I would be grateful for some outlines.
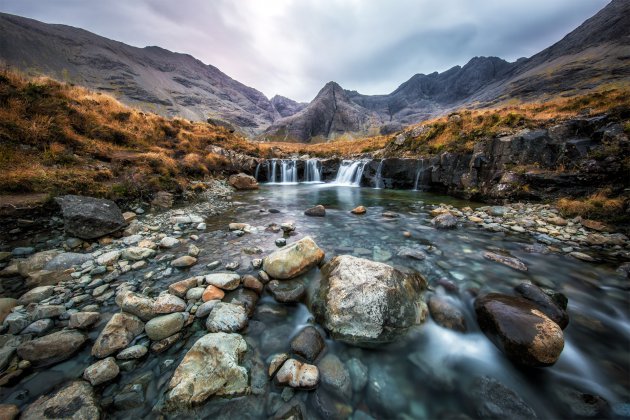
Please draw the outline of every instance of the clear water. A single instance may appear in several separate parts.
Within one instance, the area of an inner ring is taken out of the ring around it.
[[[242,222],[264,227],[271,223],[295,221],[298,234],[290,238],[289,243],[309,234],[326,253],[326,258],[347,253],[422,272],[437,293],[445,293],[435,282],[445,277],[458,286],[459,293],[450,293],[451,298],[465,313],[469,332],[457,333],[437,326],[430,318],[401,341],[378,349],[369,350],[352,347],[327,339],[327,351],[335,354],[344,362],[351,358],[358,358],[373,372],[381,372],[379,387],[386,394],[385,405],[396,402],[398,417],[431,419],[463,413],[475,419],[475,402],[470,385],[476,376],[489,375],[511,388],[535,410],[539,418],[565,418],[568,412],[557,392],[564,386],[603,397],[611,404],[630,402],[630,335],[628,282],[615,273],[616,261],[591,264],[557,254],[529,254],[523,249],[534,241],[528,235],[491,233],[472,226],[465,226],[452,231],[438,231],[429,227],[429,204],[445,203],[461,206],[477,204],[428,193],[301,184],[296,186],[262,186],[260,190],[235,194],[238,204],[229,214],[208,219],[208,232],[203,234],[197,244],[202,250],[199,263],[188,272],[180,272],[158,282],[142,281],[158,293],[171,283],[193,275],[206,273],[205,265],[216,259],[241,262],[240,274],[253,273],[249,260],[261,256],[244,253],[244,248],[259,247],[265,254],[276,249],[274,241],[280,234],[265,232],[237,237],[227,232],[228,222]],[[566,344],[558,363],[549,368],[524,370],[512,365],[478,329],[473,312],[474,292],[510,292],[515,285],[527,280],[562,292],[568,296],[571,322],[564,332]],[[164,354],[143,359],[133,371],[123,372],[117,382],[97,390],[106,398],[115,394],[141,374],[151,374],[144,405],[129,411],[106,410],[109,418],[155,418],[157,411],[152,411],[162,398],[171,376],[187,350],[205,331],[199,326],[190,328],[191,335]],[[265,292],[244,335],[263,360],[273,352],[288,351],[291,338],[313,319],[306,304],[279,305]],[[90,362],[89,345],[78,357],[48,369],[36,371],[16,386],[0,390],[0,401],[23,405],[68,379],[78,377]],[[270,394],[283,391],[267,381],[265,394],[247,396],[225,401],[212,399],[192,413],[172,413],[173,417],[267,418]],[[530,271],[520,272],[484,259],[481,254],[491,246],[505,249],[526,263]],[[396,417],[384,408],[376,406],[374,398],[365,391],[354,395],[347,404],[379,418]],[[398,257],[397,252],[401,246],[419,248],[427,254],[427,260],[419,261]],[[300,391],[295,396],[305,402],[309,418],[321,417],[314,404],[314,392]],[[325,218],[308,218],[302,211],[316,204],[323,204],[328,212]],[[127,278],[141,279],[146,271],[154,270],[158,263],[152,262],[145,271],[126,274]],[[348,212],[360,204],[368,209],[367,215],[357,216]],[[317,268],[305,276],[306,282],[318,282],[319,273]],[[400,217],[388,220],[380,215],[384,211],[395,211]],[[279,316],[267,316],[261,308],[277,308]],[[89,335],[94,339],[106,320]],[[260,212],[276,208],[280,213]],[[411,238],[403,237],[403,231],[411,232]],[[117,308],[106,308],[113,313]]]

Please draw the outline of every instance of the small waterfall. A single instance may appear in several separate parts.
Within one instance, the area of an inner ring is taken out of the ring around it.
[[[418,187],[422,185],[424,185],[424,178],[423,180],[425,169],[425,159],[419,159],[416,171],[415,181],[413,191],[418,191]]]
[[[305,182],[313,183],[317,183],[321,182],[321,164],[318,159],[309,159],[306,161],[305,178]]]
[[[269,182],[274,183],[276,182],[276,173],[277,163],[276,159],[273,159],[271,162],[271,175],[269,178]]]
[[[297,170],[297,160],[281,160],[281,183],[285,184],[298,183]]]
[[[382,174],[382,168],[384,160],[385,159],[381,160],[378,166],[375,179],[375,189],[382,189],[383,187]]]
[[[360,184],[364,169],[368,161],[366,160],[356,161],[348,160],[344,160],[341,164],[337,173],[337,175],[333,185],[358,187]]]
[[[258,181],[260,167],[261,165],[261,163],[258,163],[255,170],[254,178]]]

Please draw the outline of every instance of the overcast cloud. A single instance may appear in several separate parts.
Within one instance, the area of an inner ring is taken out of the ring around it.
[[[455,65],[462,65],[475,56],[498,56],[511,61],[534,54],[557,41],[607,4],[609,0],[275,0],[100,0],[0,0],[0,11],[29,17],[51,23],[61,23],[82,28],[106,37],[140,47],[154,44],[173,51],[191,54],[202,61],[216,66],[230,76],[271,96],[279,94],[301,101],[310,101],[327,81],[335,80],[345,88],[368,94],[387,94],[415,74],[446,70]]]

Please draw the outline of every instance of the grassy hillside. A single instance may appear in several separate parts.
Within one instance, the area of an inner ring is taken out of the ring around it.
[[[0,194],[23,193],[80,193],[118,198],[144,195],[162,189],[184,189],[191,179],[199,179],[231,170],[228,158],[207,151],[208,146],[215,145],[251,154],[257,154],[256,145],[222,127],[179,119],[169,119],[132,109],[105,95],[45,78],[28,79],[13,72],[4,71],[0,76]]]

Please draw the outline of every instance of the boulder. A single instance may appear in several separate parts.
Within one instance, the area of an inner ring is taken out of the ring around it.
[[[26,420],[57,419],[94,420],[101,418],[100,406],[98,402],[92,387],[89,383],[77,379],[51,395],[45,395],[41,396],[27,407],[22,414],[21,419]]]
[[[131,291],[127,291],[117,298],[120,303],[119,305],[123,311],[138,317],[143,321],[147,321],[156,316],[154,309],[154,300],[146,296]]]
[[[22,344],[17,348],[17,353],[21,358],[39,366],[51,364],[68,359],[77,352],[87,339],[85,335],[75,330],[62,330]]]
[[[493,378],[487,377],[480,377],[475,380],[471,389],[472,402],[479,418],[496,419],[515,419],[526,420],[538,418],[534,410],[530,407],[512,390]]]
[[[239,365],[248,346],[245,341],[239,334],[228,334],[219,332],[207,334],[196,341],[187,353],[173,375],[168,387],[167,404],[168,408],[180,408],[202,403],[211,396],[234,396],[246,394],[249,390],[248,384],[249,380],[246,368]]]
[[[14,420],[18,418],[20,411],[19,407],[17,405],[11,404],[0,404],[0,419],[5,420]]]
[[[322,268],[322,280],[313,302],[313,310],[320,324],[324,326],[335,339],[356,345],[370,346],[393,341],[413,326],[422,323],[426,317],[427,310],[421,295],[426,286],[426,280],[419,274],[406,274],[388,265],[347,255],[334,258]]]
[[[464,332],[467,330],[466,322],[462,311],[453,304],[449,299],[444,296],[433,295],[429,298],[428,305],[432,317],[437,324],[441,326],[455,331]]]
[[[566,301],[563,308],[550,296],[537,286],[529,283],[523,283],[515,287],[515,291],[524,298],[532,302],[542,312],[564,330],[567,326],[569,322],[569,316],[566,310]]]
[[[148,321],[145,325],[145,332],[150,339],[154,341],[159,341],[177,333],[182,329],[188,317],[188,315],[184,313],[171,313],[171,314],[159,316]]]
[[[136,316],[124,313],[115,313],[103,329],[96,340],[92,350],[92,355],[99,358],[104,358],[114,353],[119,350],[126,348],[136,336],[143,332],[144,328],[144,323]]]
[[[457,218],[449,212],[438,215],[431,220],[431,224],[433,224],[436,228],[441,229],[451,229],[456,228],[457,224]]]
[[[168,293],[163,293],[156,298],[153,304],[153,313],[158,314],[168,314],[177,312],[181,312],[185,311],[186,307],[186,302],[181,298],[172,294]]]
[[[494,293],[475,299],[475,310],[480,328],[497,347],[505,353],[508,358],[521,365],[537,367],[553,365],[559,357],[564,347],[564,340],[562,330],[559,325],[551,320],[530,301],[522,298]]]
[[[238,190],[254,190],[259,188],[258,183],[254,177],[247,175],[243,173],[238,173],[240,174],[231,175],[228,180],[229,185],[233,187]]]
[[[71,314],[69,320],[68,328],[88,329],[98,322],[100,319],[100,313],[96,312],[77,312]]]
[[[18,262],[18,270],[20,275],[24,277],[28,277],[30,275],[39,271],[43,270],[47,263],[48,263],[61,253],[55,250],[49,250],[36,253],[32,255],[25,259]]]
[[[69,269],[75,266],[80,266],[86,262],[92,259],[92,254],[87,254],[71,252],[66,252],[56,256],[44,265],[43,269],[50,271],[61,271]]]
[[[72,195],[66,195],[55,199],[57,203],[61,206],[66,232],[78,238],[89,240],[98,238],[117,231],[127,225],[119,208],[113,201],[88,197]]]
[[[305,210],[304,214],[307,216],[316,217],[323,217],[326,215],[326,211],[324,206],[322,205],[318,205],[313,207],[306,210]]]
[[[304,238],[275,252],[264,258],[263,265],[263,269],[267,274],[273,278],[282,280],[296,277],[306,272],[321,262],[325,256],[324,252],[317,245],[310,236]]]
[[[56,285],[63,281],[69,281],[71,278],[69,274],[63,271],[56,271],[40,270],[29,274],[25,285],[30,288],[44,286],[52,285]]]
[[[302,389],[312,389],[318,386],[319,380],[319,371],[316,366],[300,362],[294,359],[288,359],[276,373],[276,380],[279,385],[289,386],[293,388]]]
[[[48,297],[52,296],[54,290],[54,286],[39,286],[27,292],[20,297],[18,301],[19,305],[27,305],[30,303],[38,303],[43,300],[48,298]]]
[[[314,361],[324,348],[326,346],[323,338],[316,328],[307,325],[291,342],[291,351],[302,357],[310,362]]]
[[[99,361],[91,365],[84,370],[83,377],[85,380],[89,381],[92,386],[96,386],[113,379],[118,376],[120,370],[113,357],[109,357]]]
[[[244,306],[239,304],[219,302],[214,307],[208,316],[206,323],[206,328],[211,332],[235,332],[240,330],[246,326],[248,320],[246,311]]]

